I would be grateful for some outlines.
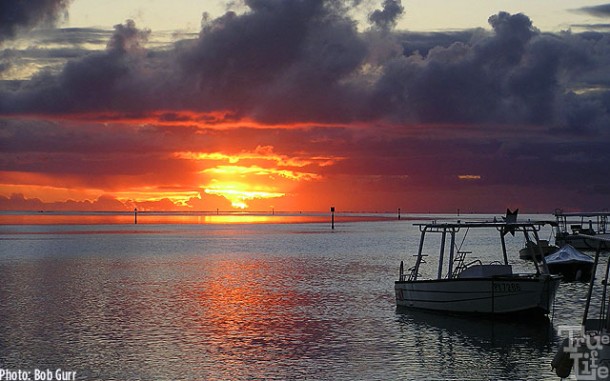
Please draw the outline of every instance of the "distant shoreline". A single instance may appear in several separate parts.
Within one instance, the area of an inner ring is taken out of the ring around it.
[[[137,224],[257,224],[330,223],[331,214],[327,212],[269,212],[219,211],[179,212],[137,211]],[[118,211],[0,211],[0,225],[136,225],[134,212]],[[397,213],[351,212],[336,212],[335,217],[335,223],[342,223],[388,221],[441,220],[478,220],[499,217],[499,214],[437,214],[415,213],[402,214],[399,219]],[[550,214],[530,214],[519,216],[523,218],[552,218]]]

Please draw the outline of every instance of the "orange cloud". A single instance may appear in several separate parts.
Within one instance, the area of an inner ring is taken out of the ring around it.
[[[198,160],[226,161],[233,164],[246,160],[262,160],[275,162],[277,166],[298,167],[304,167],[310,165],[316,165],[322,167],[333,165],[337,162],[345,159],[344,157],[336,156],[313,156],[309,157],[281,155],[274,152],[274,147],[269,145],[263,146],[259,145],[252,151],[244,151],[234,154],[227,154],[219,152],[196,152],[186,151],[174,153],[174,157],[183,159]]]
[[[322,177],[314,173],[298,172],[289,170],[285,170],[270,168],[264,168],[257,166],[226,166],[222,165],[207,169],[202,172],[206,173],[210,173],[214,175],[218,175],[234,177],[243,177],[247,175],[267,176],[271,178],[275,175],[283,177],[287,179],[300,181],[301,180],[312,180],[319,179]]]
[[[242,209],[249,207],[246,201],[257,199],[265,199],[276,198],[285,196],[284,193],[262,190],[251,190],[253,185],[236,182],[228,182],[214,181],[205,189],[205,193],[209,194],[222,196],[231,202],[232,207]],[[260,186],[255,186],[255,188],[260,188]],[[271,187],[272,191],[275,188]]]
[[[469,180],[471,181],[476,180],[480,180],[482,176],[478,175],[467,174],[465,175],[459,175],[457,176],[459,180],[464,180],[468,181]]]
[[[206,194],[219,195],[230,201],[233,207],[243,209],[248,207],[247,201],[259,199],[267,199],[283,197],[293,189],[296,183],[323,179],[321,175],[315,172],[301,170],[305,167],[324,167],[332,165],[336,162],[345,159],[341,157],[323,156],[291,156],[276,153],[271,145],[259,145],[252,151],[243,150],[239,153],[231,154],[219,152],[199,152],[183,151],[172,154],[176,158],[200,162],[203,169],[199,172],[209,179],[202,186]]]
[[[244,167],[246,166],[218,166],[204,170],[203,172],[215,176],[204,187],[207,194],[219,195],[229,200],[233,207],[244,209],[248,207],[247,200],[263,199],[283,197],[288,190],[292,188],[289,184],[278,182],[278,176],[287,180],[294,182],[316,180],[321,178],[321,176],[313,173],[296,172],[288,170],[280,170],[272,168],[263,168],[256,166]]]
[[[25,114],[10,116],[16,120],[24,120],[39,119],[84,122],[109,123],[136,126],[196,127],[201,129],[222,130],[227,130],[244,128],[253,129],[299,129],[312,127],[309,121],[285,123],[262,123],[248,117],[238,116],[233,112],[226,110],[199,112],[187,110],[159,110],[140,113],[116,112],[85,112],[66,114]],[[344,127],[344,124],[316,122],[316,127]]]

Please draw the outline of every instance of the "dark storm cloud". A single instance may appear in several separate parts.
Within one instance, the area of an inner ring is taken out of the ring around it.
[[[359,32],[354,21],[345,14],[350,2],[323,0],[251,0],[244,3],[249,9],[241,14],[229,12],[215,19],[205,18],[199,37],[177,42],[172,49],[145,49],[150,32],[138,29],[133,22],[117,25],[106,50],[71,59],[58,74],[43,72],[16,88],[14,84],[0,84],[0,112],[6,114],[20,112],[68,113],[73,112],[142,112],[155,109],[204,111],[231,110],[237,117],[249,117],[265,122],[311,121],[330,122],[370,121],[382,119],[403,123],[453,123],[534,124],[570,130],[603,128],[610,106],[605,86],[610,85],[610,76],[605,69],[610,62],[609,36],[605,34],[549,34],[540,32],[526,15],[501,12],[488,18],[491,30],[475,29],[468,31],[437,33],[411,33],[378,28],[391,26],[403,10],[399,1],[385,0],[380,9],[370,15],[374,28]]]
[[[20,30],[29,30],[39,25],[46,26],[53,26],[61,17],[66,15],[67,10],[70,0],[2,0],[0,3],[0,44],[5,40],[14,37]]]
[[[572,10],[573,12],[582,13],[599,18],[606,18],[610,17],[610,4],[601,4],[601,5],[585,7],[574,9]],[[610,24],[606,23],[583,23],[579,24],[572,24],[570,28],[578,28],[588,30],[603,30],[607,31],[610,27]]]
[[[594,53],[593,46],[583,46],[580,36],[569,35],[562,36],[541,33],[533,27],[529,18],[522,14],[512,15],[502,12],[489,18],[490,24],[493,28],[492,33],[473,31],[471,40],[467,42],[458,41],[450,45],[431,48],[425,56],[414,54],[397,58],[384,64],[384,74],[377,83],[377,99],[388,99],[378,105],[386,108],[388,113],[397,112],[401,107],[400,120],[408,119],[425,122],[512,123],[528,123],[550,125],[561,125],[566,123],[565,116],[558,112],[571,83],[590,67]]]
[[[129,20],[124,24],[117,24],[105,51],[90,53],[82,57],[68,61],[59,74],[43,71],[28,81],[23,82],[19,90],[13,93],[13,97],[0,97],[0,110],[11,112],[22,112],[61,113],[137,109],[140,101],[145,98],[138,90],[149,86],[140,86],[139,81],[143,80],[141,76],[146,58],[146,52],[143,47],[151,31],[137,29],[133,21]]]
[[[610,24],[606,23],[596,23],[592,24],[571,24],[571,27],[577,28],[581,28],[585,29],[590,30],[610,29]]]
[[[14,61],[16,60],[17,55],[14,51],[9,49],[4,49],[6,50],[0,51],[0,74],[9,69],[14,65]]]
[[[290,118],[303,119],[315,109],[315,118],[325,117],[332,119],[344,112],[338,102],[349,96],[338,83],[357,70],[366,54],[366,46],[357,33],[354,22],[343,16],[338,2],[327,2],[316,0],[301,1],[250,1],[251,12],[239,16],[230,12],[204,26],[199,39],[192,45],[180,50],[179,59],[182,77],[196,107],[216,107],[240,110],[246,114],[270,121]]]
[[[112,35],[112,32],[106,29],[92,28],[56,28],[58,29],[32,31],[27,36],[29,40],[33,41],[30,45],[46,46],[47,45],[71,45],[75,46],[90,45],[101,45],[105,46]]]
[[[586,13],[593,16],[600,17],[606,17],[610,16],[610,4],[600,4],[602,5],[583,7],[576,9],[576,11]]]
[[[335,164],[311,170],[328,177],[395,179],[395,193],[403,193],[407,184],[425,189],[441,188],[452,192],[467,187],[486,189],[537,186],[545,196],[554,188],[582,190],[582,175],[586,172],[590,192],[607,192],[610,109],[610,35],[601,31],[581,33],[543,33],[526,15],[501,12],[489,18],[490,28],[437,33],[420,33],[394,30],[394,23],[403,11],[400,1],[385,0],[370,16],[370,27],[360,31],[347,10],[354,0],[247,0],[245,13],[228,12],[216,19],[204,18],[200,34],[186,37],[170,46],[153,42],[156,36],[128,21],[109,31],[90,29],[64,29],[49,33],[29,32],[36,42],[30,47],[0,51],[0,74],[12,72],[24,62],[61,62],[27,79],[0,80],[0,168],[4,172],[52,173],[104,188],[113,174],[131,175],[140,174],[180,185],[181,167],[191,165],[190,173],[198,174],[201,169],[171,155],[175,152],[252,151],[258,146],[274,146],[274,152],[307,154],[313,157],[342,157]],[[246,126],[223,130],[222,123],[231,120],[236,126],[242,118],[283,124],[263,130]],[[460,181],[459,174],[481,176],[475,181]],[[220,125],[219,129],[202,128],[200,124]],[[189,180],[198,188],[196,174]],[[220,116],[205,111],[223,111]],[[297,121],[300,126],[283,126]],[[341,128],[327,124],[344,123]]]
[[[336,12],[336,2],[250,2],[252,12],[241,15],[230,13],[208,23],[195,44],[186,47],[180,56],[182,73],[188,84],[197,83],[197,88],[185,86],[193,96],[194,107],[215,107],[241,110],[243,114],[265,121],[307,120],[347,121],[383,118],[412,122],[459,122],[542,123],[550,125],[561,122],[554,113],[561,94],[565,89],[560,82],[580,66],[574,49],[564,40],[542,34],[534,28],[530,19],[522,14],[512,15],[502,12],[489,18],[493,33],[473,31],[468,40],[462,34],[461,41],[414,50],[408,41],[400,41],[404,34],[395,33],[387,36],[395,46],[403,48],[381,57],[376,54],[380,44],[389,44],[374,36],[375,32],[357,33],[351,20]],[[383,10],[371,15],[377,26],[388,26],[401,11],[398,2],[385,1]]]
[[[173,152],[182,150],[193,151],[207,148],[211,142],[203,136],[198,136],[191,128],[171,128],[147,126],[140,126],[62,121],[0,120],[0,148],[0,173],[31,173],[72,177],[82,185],[103,187],[110,176],[150,176],[165,180],[178,181],[185,168],[191,168],[191,163],[170,159]]]
[[[400,0],[384,0],[383,5],[383,9],[379,10],[376,10],[369,15],[370,22],[379,28],[384,30],[389,29],[395,26],[397,22],[397,19],[401,16],[404,11],[404,7],[402,5]]]
[[[0,79],[3,74],[7,77],[11,76],[9,69],[22,72],[43,67],[56,74],[61,71],[67,61],[80,59],[90,53],[92,49],[103,49],[112,35],[111,31],[92,28],[70,28],[58,29],[33,30],[22,36],[16,38],[14,43],[6,45],[5,49],[0,52]]]
[[[464,44],[467,44],[473,40],[473,35],[485,33],[483,30],[466,30],[462,31],[434,32],[423,33],[425,32],[395,32],[395,39],[400,42],[403,48],[403,55],[407,56],[416,55],[427,56],[430,50],[434,48],[441,47],[446,48],[457,42]]]

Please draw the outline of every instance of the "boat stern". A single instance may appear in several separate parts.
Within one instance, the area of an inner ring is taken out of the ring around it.
[[[540,296],[540,307],[544,312],[545,314],[549,314],[552,310],[557,292],[562,280],[562,275],[552,274],[544,274],[544,287]]]

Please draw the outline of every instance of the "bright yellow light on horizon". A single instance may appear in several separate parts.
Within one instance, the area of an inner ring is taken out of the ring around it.
[[[231,205],[235,208],[244,209],[248,207],[247,201],[257,199],[276,198],[285,196],[285,194],[274,190],[252,190],[251,187],[246,184],[237,182],[227,182],[213,181],[213,185],[205,189],[205,193],[209,194],[222,196],[231,202]]]
[[[282,197],[298,183],[304,181],[314,181],[322,179],[322,175],[311,170],[303,171],[305,167],[310,168],[331,166],[337,161],[345,159],[343,157],[298,155],[294,156],[276,153],[273,146],[267,145],[257,145],[254,150],[243,150],[237,153],[229,154],[218,151],[212,152],[198,152],[186,151],[176,152],[172,155],[177,158],[201,163],[200,173],[205,179],[202,186],[206,194],[221,196],[230,201],[233,208],[244,209],[248,207],[247,201]]]
[[[248,167],[242,166],[224,166],[223,165],[210,168],[203,171],[205,173],[210,173],[216,175],[244,176],[248,175],[265,176],[270,176],[277,175],[292,180],[311,180],[320,178],[320,176],[314,173],[299,172],[270,168],[263,168],[259,166],[252,166]]]
[[[149,190],[143,187],[143,189],[137,190],[118,191],[113,193],[116,199],[124,203],[134,203],[136,204],[146,202],[157,202],[165,199],[170,201],[177,206],[188,207],[188,202],[192,199],[200,199],[200,194],[196,191],[178,191],[174,190],[168,191],[161,191]]]

